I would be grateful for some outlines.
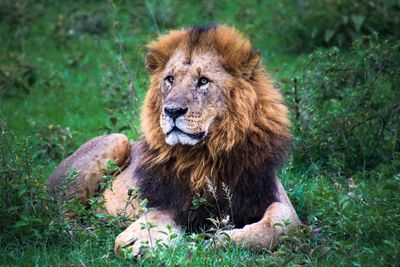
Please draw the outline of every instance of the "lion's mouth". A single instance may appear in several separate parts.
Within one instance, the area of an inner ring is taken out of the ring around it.
[[[199,140],[203,138],[205,136],[205,132],[194,133],[194,134],[189,133],[185,132],[178,128],[179,127],[174,126],[171,131],[168,132],[167,135],[172,134],[170,133],[177,132],[182,133],[188,136],[193,139]]]

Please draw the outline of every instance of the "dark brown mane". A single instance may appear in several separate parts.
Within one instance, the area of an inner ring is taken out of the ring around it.
[[[283,161],[288,151],[290,142],[289,125],[286,108],[283,104],[281,95],[261,66],[259,53],[252,50],[251,43],[234,29],[223,25],[209,27],[170,32],[149,45],[149,53],[146,64],[151,76],[151,86],[146,97],[142,114],[142,124],[144,135],[142,164],[137,170],[137,177],[140,177],[139,186],[142,198],[148,198],[150,205],[158,208],[172,210],[182,223],[188,225],[195,225],[204,219],[204,213],[215,212],[216,207],[221,207],[217,215],[225,215],[228,206],[223,196],[222,184],[227,185],[234,198],[233,212],[232,217],[236,217],[235,224],[240,225],[253,221],[260,217],[270,203],[275,200],[275,170]],[[192,146],[176,145],[171,147],[165,143],[159,124],[162,103],[158,93],[160,73],[176,49],[193,50],[206,52],[211,50],[220,55],[222,65],[232,76],[230,83],[224,90],[227,101],[225,116],[221,119],[205,141]],[[219,200],[209,207],[195,211],[191,209],[191,200],[198,193],[212,203],[213,199],[207,189],[207,178],[216,188]]]

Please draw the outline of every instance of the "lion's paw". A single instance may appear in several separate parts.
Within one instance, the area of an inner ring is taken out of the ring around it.
[[[144,251],[148,249],[154,249],[158,246],[163,245],[169,246],[175,241],[180,233],[179,229],[175,227],[170,224],[164,224],[159,221],[159,225],[156,223],[151,222],[145,223],[142,217],[135,222],[130,225],[127,229],[117,236],[115,243],[114,250],[117,256],[129,255],[131,257],[137,257],[143,254]]]
[[[222,231],[218,233],[217,238],[217,242],[215,243],[226,246],[226,244],[231,243],[254,249],[261,248],[270,248],[274,238],[274,231],[272,228],[268,228],[263,225],[259,223],[253,224],[244,226],[246,227]]]
[[[216,244],[220,246],[222,245],[226,245],[230,243],[234,243],[236,244],[243,243],[245,239],[245,233],[244,229],[242,229],[236,228],[238,229],[225,230],[218,232],[216,236]]]
[[[155,248],[156,245],[162,243],[168,236],[166,233],[157,232],[157,229],[148,229],[146,225],[143,225],[139,223],[134,223],[120,234],[116,238],[114,250],[117,255],[120,256],[127,254],[134,257],[141,255],[144,250],[151,248]]]

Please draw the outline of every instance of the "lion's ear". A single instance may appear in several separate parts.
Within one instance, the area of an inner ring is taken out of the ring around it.
[[[254,71],[256,70],[260,63],[261,59],[261,53],[258,49],[257,51],[251,53],[246,62],[243,64],[242,69],[242,73],[244,77],[245,78],[250,80],[253,75]]]
[[[149,74],[153,74],[157,69],[160,63],[157,59],[157,57],[154,52],[151,51],[147,53],[146,60],[145,59],[146,70],[147,70]]]

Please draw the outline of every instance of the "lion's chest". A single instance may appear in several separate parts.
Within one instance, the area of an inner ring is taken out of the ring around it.
[[[226,181],[223,186],[215,186],[213,190],[209,188],[193,192],[187,179],[182,178],[178,180],[174,174],[165,171],[160,173],[160,169],[139,167],[136,171],[140,195],[142,199],[147,198],[149,206],[161,210],[173,211],[175,221],[180,225],[186,226],[190,230],[195,230],[208,224],[207,218],[216,218],[225,219],[229,217],[231,223],[238,227],[242,227],[247,224],[255,222],[261,218],[269,205],[276,200],[275,194],[276,188],[274,170],[266,164],[264,166],[242,175],[238,181],[234,186],[229,183],[229,179],[220,179]]]

